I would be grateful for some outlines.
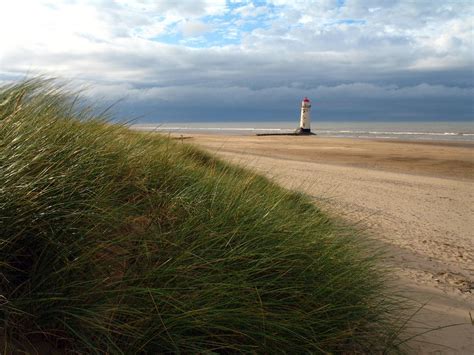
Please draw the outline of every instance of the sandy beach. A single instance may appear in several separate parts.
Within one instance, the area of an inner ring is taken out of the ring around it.
[[[418,337],[409,343],[413,354],[474,354],[474,326],[471,322],[470,313],[474,316],[474,143],[454,143],[383,141],[334,138],[273,136],[261,137],[192,134],[186,141],[197,144],[225,159],[260,172],[286,187],[307,193],[327,212],[363,228],[380,242],[388,252],[386,263],[394,272],[406,295],[424,306],[410,323],[413,331],[420,333],[429,328],[441,328]]]

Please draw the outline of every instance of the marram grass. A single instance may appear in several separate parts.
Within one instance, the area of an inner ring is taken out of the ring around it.
[[[108,124],[106,118],[98,116],[53,81],[36,79],[0,88],[0,344],[2,353],[46,343],[63,352],[100,353],[199,353],[203,352],[306,353],[363,353],[396,350],[399,332],[394,315],[400,305],[386,294],[385,276],[380,270],[372,247],[356,232],[336,225],[304,196],[288,191],[249,171],[229,165],[193,147],[156,134],[135,133],[123,126]]]

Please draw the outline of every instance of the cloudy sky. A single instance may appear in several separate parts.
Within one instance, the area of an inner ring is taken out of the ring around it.
[[[70,79],[76,85],[89,87],[87,95],[105,102],[122,99],[117,108],[123,115],[142,116],[141,120],[162,122],[228,120],[287,120],[297,117],[301,99],[307,95],[313,102],[314,119],[326,120],[473,120],[474,74],[474,53],[473,38],[474,6],[470,0],[267,0],[136,0],[90,0],[5,0],[0,7],[0,82],[9,82],[40,73]]]

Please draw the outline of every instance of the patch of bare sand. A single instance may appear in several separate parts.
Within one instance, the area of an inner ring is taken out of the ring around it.
[[[419,333],[427,329],[456,324],[461,325],[439,329],[418,337],[410,343],[413,353],[434,354],[474,354],[474,327],[471,323],[469,312],[474,316],[474,202],[474,144],[396,142],[305,137],[196,135],[190,140],[226,159],[253,169],[270,177],[284,186],[308,193],[326,210],[364,227],[386,246],[389,252],[387,262],[397,273],[407,295],[426,305],[410,324]]]

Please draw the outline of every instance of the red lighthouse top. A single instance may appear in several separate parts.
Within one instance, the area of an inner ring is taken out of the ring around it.
[[[303,101],[304,102],[310,102],[310,101],[306,96]]]

